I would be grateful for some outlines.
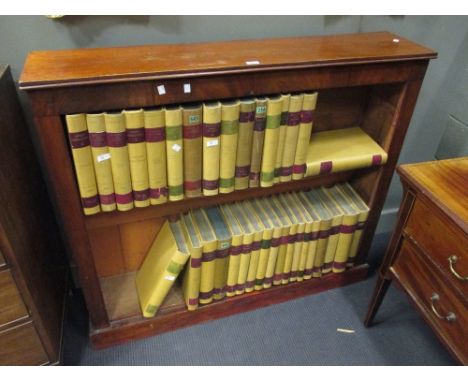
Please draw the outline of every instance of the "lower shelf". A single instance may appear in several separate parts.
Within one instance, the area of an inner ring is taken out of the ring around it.
[[[95,329],[91,327],[90,332],[91,342],[95,348],[100,349],[133,340],[155,335],[204,322],[263,307],[350,284],[365,279],[368,271],[368,265],[364,264],[350,269],[345,272],[336,274],[330,274],[320,278],[278,286],[233,297],[201,307],[194,311],[187,311],[180,288],[175,284],[155,318],[143,318],[140,311],[135,285],[135,272],[101,279],[101,285],[110,322],[109,328]]]

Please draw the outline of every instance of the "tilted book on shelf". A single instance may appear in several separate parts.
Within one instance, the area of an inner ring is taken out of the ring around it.
[[[346,268],[348,258],[353,236],[356,228],[359,212],[357,208],[345,197],[339,189],[336,187],[326,188],[324,189],[330,199],[333,199],[339,206],[344,213],[339,235],[339,239],[337,245],[332,269],[334,273],[343,272]]]
[[[75,167],[75,171],[81,198],[82,207],[85,215],[91,215],[100,212],[100,206],[96,181],[93,161],[88,132],[85,114],[66,115],[66,120],[68,135]]]
[[[168,192],[169,200],[174,201],[181,200],[184,198],[183,175],[183,147],[182,124],[182,108],[178,106],[174,106],[172,107],[167,107],[165,111],[166,127],[165,125],[166,135],[167,174]]]
[[[229,193],[235,190],[235,172],[239,125],[240,101],[227,101],[222,103],[221,110],[221,125],[220,148],[220,168],[219,193]]]
[[[221,102],[210,102],[203,105],[203,179],[202,183],[204,196],[218,195],[219,190],[220,137],[221,129]]]
[[[147,155],[150,204],[155,205],[165,203],[168,197],[166,151],[165,113],[164,108],[158,108],[154,109],[149,109],[144,111],[145,134]]]
[[[182,290],[185,302],[188,310],[195,310],[198,306],[200,288],[201,274],[201,269],[203,249],[203,244],[200,236],[194,224],[192,215],[189,213],[182,214],[180,219],[188,249],[190,257],[185,268],[185,272],[183,277]]]
[[[261,250],[261,246],[263,241],[264,230],[264,226],[250,206],[246,201],[242,201],[244,202],[239,202],[245,215],[249,221],[253,229],[254,233],[251,256],[250,259],[247,275],[245,287],[245,292],[252,292],[254,289],[256,277],[257,273]]]
[[[318,92],[313,93],[304,93],[303,102],[300,118],[300,123],[296,148],[292,173],[292,179],[295,180],[303,178],[306,171],[306,162],[309,144],[312,132],[313,116],[313,112],[316,107]]]
[[[353,266],[355,258],[357,254],[363,231],[365,224],[368,218],[370,209],[369,208],[359,195],[352,187],[349,183],[345,183],[338,186],[338,187],[354,205],[358,209],[359,213],[357,221],[356,228],[354,232],[351,244],[348,258],[347,263],[347,267]]]
[[[267,111],[265,129],[264,142],[261,166],[260,185],[263,187],[269,187],[273,185],[274,181],[276,158],[276,153],[278,148],[279,138],[279,129],[281,121],[281,117],[282,101],[281,97],[269,97],[267,103]]]
[[[145,207],[150,205],[149,188],[148,167],[146,147],[144,125],[144,115],[143,109],[138,110],[124,110],[123,113],[125,120],[131,177],[134,202],[135,207]]]
[[[249,188],[258,187],[260,184],[260,180],[261,162],[263,149],[267,108],[267,98],[264,97],[256,98],[255,117],[253,130],[252,145],[250,165],[249,184]]]
[[[220,210],[224,220],[229,230],[231,237],[231,245],[229,253],[228,270],[226,285],[226,296],[231,297],[236,295],[236,291],[240,265],[240,256],[243,250],[243,231],[237,219],[231,209],[230,205],[221,205]]]
[[[284,136],[284,145],[281,163],[280,180],[282,182],[290,181],[292,178],[292,174],[298,138],[300,123],[303,100],[303,94],[291,95],[290,99],[287,124]]]
[[[183,132],[183,155],[184,177],[184,192],[186,197],[197,197],[202,195],[202,151],[203,147],[202,142],[202,128],[203,112],[201,104],[196,104],[192,105],[183,105],[183,124],[182,128]]]
[[[228,270],[229,252],[231,245],[231,237],[228,229],[224,221],[218,207],[210,207],[205,209],[206,214],[210,222],[212,228],[216,236],[218,245],[217,246],[215,258],[214,281],[213,300],[220,300],[224,298],[226,294],[225,290],[226,286]]]
[[[324,131],[312,134],[308,148],[306,164],[307,168],[306,172],[306,176],[310,176],[337,172],[377,165],[386,163],[388,155],[376,142],[359,127],[352,127],[343,129]]]
[[[281,115],[281,119],[278,136],[278,143],[276,153],[274,181],[275,184],[280,182],[280,177],[282,160],[284,148],[286,130],[287,126],[290,101],[290,94],[282,94],[281,97],[282,106]]]
[[[141,310],[144,317],[152,317],[155,315],[188,259],[189,255],[188,248],[180,222],[172,222],[166,221],[160,231],[157,235],[138,272],[136,278],[136,284]]]
[[[105,128],[104,113],[99,113],[97,114],[86,114],[86,120],[88,129],[89,137],[95,172],[101,210],[107,212],[116,210],[116,205],[109,150],[107,145]]]
[[[120,111],[113,113],[105,113],[106,139],[109,150],[113,179],[117,209],[120,211],[127,211],[134,208],[129,157],[124,116]]]
[[[201,269],[199,296],[199,304],[208,304],[213,301],[215,270],[215,260],[218,243],[217,239],[204,210],[202,209],[197,209],[190,212],[192,216],[196,229],[200,236],[203,245]]]
[[[235,177],[235,189],[238,190],[247,189],[249,186],[249,181],[251,158],[252,144],[255,115],[255,106],[256,104],[254,99],[242,99],[240,102],[239,127],[238,134],[238,140],[236,156]]]

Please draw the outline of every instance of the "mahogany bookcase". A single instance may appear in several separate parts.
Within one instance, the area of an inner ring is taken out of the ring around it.
[[[94,347],[100,348],[156,334],[334,288],[364,279],[367,274],[366,258],[423,79],[430,59],[436,58],[436,52],[386,32],[318,37],[304,37],[186,44],[30,52],[20,79],[20,87],[28,93],[57,211],[63,227],[64,239],[76,263],[90,318],[90,336]],[[83,214],[64,122],[65,114],[109,111],[190,102],[307,91],[319,91],[319,99],[314,119],[314,132],[359,126],[388,153],[388,163],[369,168],[316,176],[279,184],[269,188],[256,188],[215,196],[190,199],[122,212],[101,213],[89,217]],[[167,217],[194,208],[295,190],[331,185],[348,180],[370,207],[370,214],[364,232],[355,266],[345,272],[241,295],[208,305],[191,312],[186,310],[179,288],[175,286],[157,315],[151,319],[143,318],[139,309],[134,279],[149,246]],[[184,84],[190,84],[190,92],[184,92]],[[166,94],[157,91],[162,84]]]

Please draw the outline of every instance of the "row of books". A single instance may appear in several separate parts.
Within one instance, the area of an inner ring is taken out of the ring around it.
[[[66,115],[66,121],[84,213],[88,215],[103,211],[126,211],[136,207],[142,207],[190,197],[206,196],[227,193],[252,187],[268,187],[276,183],[302,178],[306,172],[306,160],[312,128],[313,113],[316,107],[317,92],[311,93],[265,97],[169,107],[145,110],[125,110],[113,113],[83,114]]]
[[[181,271],[185,268],[182,284],[183,295],[188,309],[193,311],[200,305],[265,288],[319,277],[331,272],[338,273],[353,265],[369,210],[366,204],[347,182],[330,188],[316,188],[309,191],[282,194],[213,207],[192,210],[186,214],[182,214],[177,221],[167,221],[154,241],[136,277],[136,283],[142,311],[145,318],[154,316]]]

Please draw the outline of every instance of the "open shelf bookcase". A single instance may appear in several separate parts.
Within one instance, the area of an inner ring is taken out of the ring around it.
[[[433,51],[387,32],[319,37],[306,37],[189,44],[31,52],[27,58],[19,87],[28,92],[37,131],[58,215],[61,220],[65,240],[76,263],[91,322],[90,336],[95,347],[100,348],[218,318],[341,286],[364,279],[367,274],[366,258],[429,60],[438,55]],[[64,122],[64,115],[157,106],[198,101],[217,100],[296,92],[319,91],[319,98],[314,118],[314,132],[359,126],[388,153],[388,163],[367,168],[321,175],[275,185],[269,188],[254,188],[221,195],[189,199],[121,212],[100,213],[89,217],[83,214]],[[207,206],[295,190],[304,190],[319,186],[329,186],[344,181],[349,181],[369,206],[370,212],[354,267],[344,272],[236,296],[190,311],[186,310],[179,288],[175,286],[155,318],[146,319],[140,314],[134,279],[149,246],[167,217],[196,207]],[[163,84],[167,93],[160,95],[156,89]],[[189,82],[192,92],[184,93],[184,87]]]

